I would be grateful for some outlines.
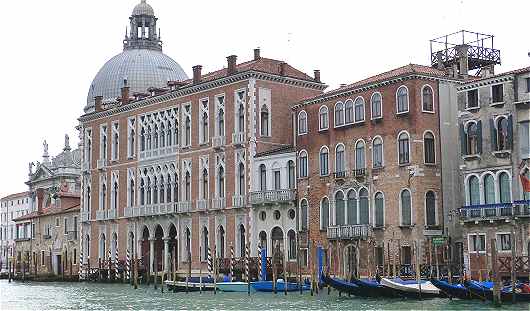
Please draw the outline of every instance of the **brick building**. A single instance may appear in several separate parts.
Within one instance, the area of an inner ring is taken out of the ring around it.
[[[401,274],[406,274],[415,260],[415,243],[421,245],[420,263],[425,263],[434,256],[427,241],[433,236],[445,236],[441,173],[443,163],[454,159],[441,153],[440,123],[457,118],[449,113],[442,115],[440,111],[449,109],[457,80],[445,71],[419,65],[410,64],[360,81],[303,101],[292,108],[297,117],[296,147],[298,160],[298,198],[302,244],[311,249],[320,244],[326,249],[326,263],[331,265],[331,272],[346,275],[358,273],[362,275],[375,275],[376,265],[380,271],[390,263],[403,265]],[[449,142],[451,137],[444,137]]]
[[[254,50],[254,59],[239,64],[235,55],[227,56],[227,67],[207,74],[201,74],[202,66],[193,66],[193,79],[187,79],[184,74],[177,74],[165,85],[155,85],[161,81],[152,80],[147,95],[137,90],[142,87],[141,82],[127,79],[137,74],[145,78],[165,74],[159,66],[149,67],[150,63],[166,59],[154,26],[156,18],[151,7],[143,1],[133,11],[131,25],[143,25],[128,35],[123,53],[141,54],[147,49],[151,54],[145,59],[137,59],[137,63],[145,62],[138,68],[126,67],[127,77],[105,64],[92,85],[99,85],[108,78],[123,82],[117,99],[104,88],[94,91],[91,87],[85,114],[79,118],[83,149],[81,210],[83,255],[85,264],[97,266],[99,260],[124,261],[127,249],[132,256],[141,259],[143,266],[153,271],[169,270],[175,255],[179,272],[187,271],[189,255],[194,273],[200,268],[206,272],[206,257],[208,248],[216,251],[218,258],[230,258],[229,248],[233,245],[236,257],[241,257],[248,241],[254,255],[258,245],[248,237],[253,236],[253,220],[249,210],[248,195],[256,182],[253,176],[258,155],[273,149],[292,145],[292,114],[289,104],[321,93],[326,86],[320,82],[319,72],[312,77],[281,61],[261,57],[259,49]],[[181,67],[173,61],[168,71],[175,73]]]

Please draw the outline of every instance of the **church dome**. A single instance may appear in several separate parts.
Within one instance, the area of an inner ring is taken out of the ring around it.
[[[124,85],[125,78],[130,89],[130,94],[137,92],[146,93],[149,87],[166,87],[168,81],[182,81],[188,79],[187,75],[178,63],[162,52],[162,42],[156,28],[157,19],[151,6],[143,0],[134,8],[130,22],[130,28],[123,41],[123,52],[115,56],[105,63],[96,75],[91,84],[87,97],[87,104],[84,109],[85,113],[95,112],[95,96],[103,96],[103,102],[114,102],[121,94],[121,89]]]

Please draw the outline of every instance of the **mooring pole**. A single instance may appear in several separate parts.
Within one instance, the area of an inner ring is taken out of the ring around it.
[[[501,303],[500,294],[500,286],[498,278],[497,263],[497,258],[496,239],[492,238],[490,241],[492,256],[492,268],[493,288],[493,301],[495,306],[499,307]]]

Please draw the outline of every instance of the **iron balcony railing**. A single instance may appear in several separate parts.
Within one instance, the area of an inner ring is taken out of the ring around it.
[[[187,213],[191,211],[192,209],[192,202],[190,201],[183,201],[178,203],[178,212],[181,213]]]
[[[530,201],[526,200],[521,201],[515,201],[512,203],[506,203],[486,204],[465,206],[460,209],[460,216],[463,221],[473,221],[488,220],[503,219],[515,217],[530,217]]]
[[[327,229],[327,235],[328,239],[332,240],[355,239],[364,239],[368,238],[371,234],[371,229],[370,225],[362,224],[364,225],[347,225],[329,226]]]
[[[237,132],[232,134],[232,143],[235,145],[240,145],[244,144],[245,140],[245,133],[243,132]]]
[[[250,204],[265,204],[280,203],[294,201],[296,194],[294,189],[282,189],[280,190],[274,190],[258,191],[250,193]]]
[[[208,209],[208,200],[207,200],[201,199],[203,200],[197,200],[196,202],[196,206],[197,210],[203,210],[203,211]]]
[[[232,198],[232,203],[233,207],[245,207],[246,205],[246,196],[244,195],[233,195]]]
[[[223,196],[222,198],[216,198],[212,199],[212,209],[224,209],[226,206],[226,200]]]
[[[219,148],[223,147],[226,143],[226,136],[214,136],[212,139],[212,144],[213,148]]]

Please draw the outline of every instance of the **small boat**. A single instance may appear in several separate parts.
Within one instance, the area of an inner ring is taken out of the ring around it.
[[[381,285],[391,289],[398,295],[402,297],[411,298],[433,298],[442,296],[440,290],[429,281],[421,280],[419,284],[416,280],[403,280],[399,278],[395,278],[391,279],[387,278],[381,278]]]
[[[353,279],[352,282],[353,284],[357,285],[362,296],[371,297],[399,297],[396,292],[382,285],[375,280],[365,279]]]
[[[493,282],[479,282],[471,280],[466,280],[464,284],[467,287],[474,298],[479,298],[485,300],[493,300]],[[530,302],[530,293],[523,292],[522,288],[526,286],[525,284],[517,284],[516,286],[515,293],[512,292],[511,286],[506,286],[501,289],[500,294],[502,302],[509,302],[513,301],[513,294],[515,294],[515,298],[516,302]]]
[[[276,283],[276,292],[282,292],[286,290],[289,292],[295,291],[299,291],[300,287],[298,283],[286,282],[282,279],[278,279]],[[256,282],[251,282],[251,286],[255,290],[259,292],[273,292],[273,281],[258,281]],[[310,290],[309,286],[306,284],[302,284],[302,290]]]
[[[189,291],[187,292],[206,291],[213,291],[214,289],[214,283],[204,282],[203,283],[180,281],[171,281],[167,280],[169,281],[165,281],[166,287],[167,285],[168,290],[173,291],[180,292],[184,292]]]
[[[431,283],[435,286],[446,295],[449,297],[453,298],[464,299],[470,299],[472,298],[471,294],[467,288],[462,284],[461,283],[451,284],[444,280],[431,279]]]
[[[340,292],[342,292],[358,296],[364,296],[365,290],[361,289],[361,287],[353,283],[342,280],[337,278],[333,278],[323,274],[322,279],[324,283],[324,284],[328,285]]]
[[[226,292],[248,292],[248,283],[244,282],[220,282],[216,284],[218,289],[221,291]],[[253,288],[251,285],[251,289],[253,292]],[[253,283],[252,281],[251,284]]]

